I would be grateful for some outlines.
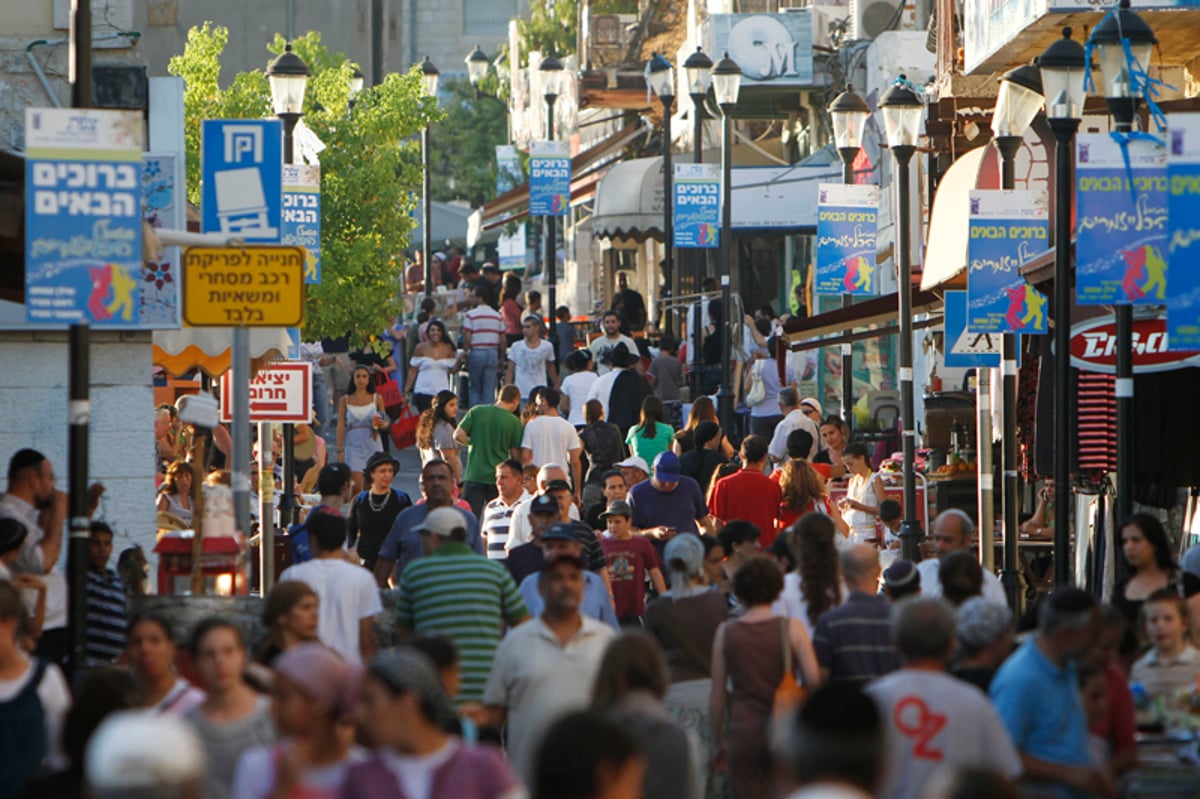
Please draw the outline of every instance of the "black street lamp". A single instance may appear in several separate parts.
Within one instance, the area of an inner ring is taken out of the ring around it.
[[[1016,425],[1017,373],[1016,359],[1018,338],[1014,333],[1002,336],[1003,423],[1002,452],[1004,542],[1004,562],[1002,578],[1010,606],[1016,609],[1019,597],[1019,575],[1017,570],[1019,497]],[[1001,181],[1003,190],[1012,190],[1015,182],[1014,162],[1025,133],[1044,103],[1040,74],[1034,66],[1022,66],[1005,73],[1001,78],[992,124],[995,145],[1001,157]],[[994,495],[989,479],[980,482],[980,525],[985,553],[991,553],[991,529],[994,524]],[[992,441],[989,433],[986,441],[982,435],[976,443],[981,474],[992,476]],[[990,370],[979,369],[977,395],[982,399],[989,392]],[[990,414],[981,402],[980,417],[987,422],[986,427],[990,432]]]
[[[266,74],[269,81],[273,112],[281,119],[283,126],[283,160],[287,165],[294,162],[293,143],[293,131],[303,112],[303,105],[307,82],[311,72],[303,60],[292,51],[292,46],[287,44],[284,52],[267,65]]]
[[[353,108],[355,104],[357,96],[360,94],[364,87],[365,77],[360,68],[356,65],[353,69],[349,83],[348,104],[349,108]]]
[[[557,322],[556,318],[557,300],[557,219],[553,216],[544,217],[546,233],[546,268],[550,340],[557,349]],[[555,130],[554,107],[561,90],[564,72],[563,62],[553,56],[548,56],[541,61],[539,68],[543,89],[543,94],[547,107],[547,141],[554,141]]]
[[[674,72],[669,61],[659,53],[654,53],[647,64],[648,84],[662,104],[663,116],[663,135],[662,160],[664,195],[664,215],[663,219],[664,251],[663,276],[668,287],[669,299],[667,307],[671,307],[680,292],[679,276],[675,267],[673,236],[673,174],[671,144],[671,125],[672,107],[675,99]],[[676,320],[677,316],[672,310],[668,318]],[[674,326],[664,324],[664,329],[672,330]]]
[[[906,76],[902,76],[881,98],[878,106],[882,112],[888,145],[896,164],[897,205],[898,211],[895,255],[899,301],[899,372],[903,426],[904,519],[900,535],[904,559],[919,561],[919,548],[923,535],[916,512],[915,443],[916,434],[913,365],[913,335],[910,215],[910,163],[916,149],[924,108],[922,101],[907,85]]]
[[[431,123],[427,123],[422,130],[422,161],[423,167],[422,200],[423,217],[422,224],[422,241],[424,276],[424,294],[429,297],[433,294],[432,239],[431,174],[431,140],[430,133]],[[427,55],[420,66],[423,99],[431,100],[436,108],[439,72]]]
[[[733,408],[733,393],[731,384],[730,339],[734,315],[731,305],[731,277],[735,268],[733,253],[731,212],[732,198],[731,178],[733,129],[731,116],[736,107],[743,73],[738,65],[727,53],[713,68],[711,74],[714,93],[723,115],[722,148],[722,219],[720,236],[722,303],[722,323],[718,332],[721,337],[721,373],[718,394],[718,413],[721,429],[727,433],[732,430]]]
[[[1084,47],[1070,38],[1071,28],[1065,27],[1061,38],[1050,45],[1038,58],[1048,123],[1056,139],[1055,185],[1055,313],[1054,475],[1056,496],[1054,520],[1054,542],[1055,586],[1064,586],[1070,584],[1070,501],[1073,493],[1070,486],[1072,410],[1070,391],[1071,234],[1071,218],[1073,140],[1080,123],[1085,96],[1084,77],[1086,62]]]
[[[860,153],[867,120],[871,112],[865,100],[855,92],[852,85],[847,84],[846,89],[831,102],[828,109],[832,121],[835,143],[843,164],[843,183],[849,185],[854,184],[853,163]],[[842,417],[849,429],[853,427],[853,343],[842,343]],[[851,295],[843,294],[843,309],[853,304]]]
[[[1144,70],[1148,69],[1153,48],[1157,40],[1151,28],[1130,7],[1129,0],[1121,0],[1115,14],[1109,14],[1093,31],[1091,39],[1097,50],[1104,96],[1117,131],[1127,133],[1132,130],[1140,99],[1130,75],[1130,65],[1121,39],[1128,43],[1130,55]],[[1132,515],[1135,471],[1133,448],[1134,397],[1133,356],[1133,305],[1126,303],[1115,306],[1116,338],[1117,472],[1116,513],[1119,524]]]
[[[699,46],[683,63],[689,95],[692,101],[693,133],[693,159],[696,164],[703,163],[703,122],[706,115],[704,106],[711,82],[712,61]],[[692,340],[689,344],[689,350],[692,354],[693,396],[698,396],[701,383],[702,361],[701,349],[704,325],[703,312],[703,301],[700,297],[695,306],[695,317],[692,321]],[[692,293],[699,294],[701,290],[703,267],[707,259],[707,251],[700,248],[692,248]]]
[[[467,65],[469,80],[478,93],[480,82],[486,74],[490,65],[490,61],[487,55],[483,51],[479,45],[464,59]]]

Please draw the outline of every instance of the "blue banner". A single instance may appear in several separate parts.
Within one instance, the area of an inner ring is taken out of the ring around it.
[[[568,143],[559,141],[532,141],[530,147],[529,212],[530,216],[564,216],[569,206],[571,171]]]
[[[280,243],[281,230],[282,182],[282,122],[274,120],[203,120],[202,182],[202,223],[204,232],[221,233],[255,243]]]
[[[721,188],[719,164],[678,164],[674,165],[673,243],[674,247],[695,248],[714,248],[719,246]]]
[[[140,291],[142,259],[142,117],[136,112],[82,109],[26,109],[25,126],[26,153],[25,198],[26,321],[31,323],[52,324],[88,323],[96,326],[140,328]]]
[[[1167,298],[1167,345],[1169,350],[1200,350],[1200,270],[1196,266],[1200,251],[1200,114],[1180,114],[1170,116],[1168,168],[1169,187],[1168,208],[1169,212],[1168,225],[1169,230],[1168,263],[1175,265],[1170,269],[1169,282],[1170,291]]]
[[[1136,139],[1126,143],[1127,154],[1122,152],[1122,146],[1108,134],[1081,134],[1077,137],[1076,158],[1077,219],[1076,232],[1076,302],[1089,305],[1134,304],[1154,305],[1166,302],[1167,204],[1166,148],[1148,139]]]
[[[1044,192],[972,190],[970,194],[967,290],[967,330],[979,333],[1017,333],[1038,334],[1047,332],[1047,297],[1029,285],[1019,272],[1021,266],[1047,250],[1049,227],[1047,198]]]
[[[876,268],[876,241],[878,206],[878,186],[871,185],[818,184],[818,194],[816,275],[814,291],[818,294],[878,295]]]
[[[967,327],[967,291],[946,291],[944,295],[944,353],[943,362],[946,367],[963,368],[1000,368],[1002,355],[1001,349],[1002,337],[994,334],[970,332]]]
[[[282,244],[305,247],[306,252],[304,280],[306,284],[319,284],[321,280],[321,216],[320,167],[313,165],[288,164],[282,167],[283,176]]]

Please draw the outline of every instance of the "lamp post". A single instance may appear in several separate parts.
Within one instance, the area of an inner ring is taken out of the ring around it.
[[[1080,123],[1085,94],[1083,85],[1086,62],[1084,48],[1070,38],[1071,28],[1065,27],[1061,38],[1050,45],[1038,59],[1048,122],[1056,140],[1055,177],[1055,319],[1054,472],[1056,498],[1054,520],[1054,544],[1055,586],[1063,586],[1069,584],[1070,508],[1071,489],[1070,485],[1072,408],[1070,397],[1071,218],[1073,140]]]
[[[557,322],[556,318],[557,300],[557,222],[555,216],[546,216],[545,221],[546,245],[546,267],[550,340],[557,349]],[[561,91],[564,68],[560,60],[553,56],[548,56],[541,61],[539,68],[547,110],[547,141],[554,141],[554,109],[556,100]]]
[[[1016,609],[1019,596],[1019,577],[1017,569],[1017,552],[1019,500],[1016,424],[1017,368],[1016,362],[1018,339],[1014,333],[1002,336],[1002,376],[1003,412],[1002,457],[1004,543],[1004,563],[1002,578],[1010,606]],[[1004,74],[1001,79],[992,125],[995,136],[993,140],[1001,157],[1001,183],[1004,190],[1013,190],[1015,181],[1014,162],[1025,132],[1044,103],[1040,75],[1034,66],[1021,66]],[[992,443],[989,383],[994,369],[980,369],[977,390],[979,433],[977,445],[980,480],[979,504],[980,540],[986,567],[992,567],[995,511],[992,481]]]
[[[365,77],[360,68],[356,65],[353,69],[349,83],[348,106],[352,110],[355,104],[357,96],[360,94],[364,87]]]
[[[1152,50],[1157,40],[1152,30],[1130,7],[1129,0],[1121,0],[1115,15],[1108,15],[1093,31],[1091,39],[1097,50],[1105,100],[1118,132],[1125,133],[1132,131],[1140,98],[1134,87],[1122,39],[1128,42],[1130,54],[1143,69],[1148,69]],[[1116,512],[1118,523],[1123,523],[1133,512],[1133,489],[1135,470],[1133,452],[1134,389],[1132,332],[1133,322],[1133,306],[1127,303],[1115,305],[1116,338],[1117,473]]]
[[[887,142],[896,164],[896,178],[898,215],[896,239],[897,288],[899,299],[899,371],[903,425],[904,518],[900,535],[903,557],[915,561],[919,560],[919,548],[923,535],[916,513],[915,452],[916,430],[913,373],[913,338],[909,178],[910,164],[919,135],[924,106],[920,98],[907,85],[906,76],[902,76],[881,98],[879,104],[883,117]]]
[[[693,157],[696,164],[703,163],[703,121],[705,116],[704,105],[711,82],[712,61],[699,46],[686,60],[683,64],[689,93],[693,106]],[[704,324],[703,313],[704,302],[701,296],[695,306],[695,318],[691,319],[692,339],[688,346],[692,356],[693,396],[698,396],[702,369],[701,348]],[[703,266],[708,252],[700,248],[692,248],[692,292],[699,295],[701,290]]]
[[[293,135],[294,129],[301,116],[307,81],[311,73],[308,67],[301,58],[292,52],[292,46],[287,44],[284,52],[268,65],[266,72],[269,82],[273,111],[281,119],[283,127],[283,163],[290,164],[294,162],[293,143]]]
[[[469,81],[476,92],[476,96],[479,97],[479,84],[487,72],[490,64],[488,56],[484,53],[478,44],[473,51],[465,57],[465,62],[467,65]]]
[[[422,130],[422,161],[423,167],[422,200],[423,217],[422,222],[422,243],[424,274],[424,294],[430,297],[433,293],[431,179],[431,142],[430,133],[431,123],[427,123]],[[422,96],[436,104],[436,96],[439,78],[439,72],[427,55],[420,66],[421,72]]]
[[[847,84],[846,89],[833,100],[828,109],[832,121],[835,143],[843,164],[843,183],[849,185],[854,184],[853,163],[860,152],[867,119],[870,115],[870,109],[866,102],[855,92],[852,85]],[[842,343],[842,417],[847,426],[853,428],[853,343]],[[851,295],[843,294],[843,309],[852,305]]]
[[[673,175],[671,145],[671,125],[672,107],[675,99],[674,72],[669,61],[659,53],[654,53],[647,65],[647,71],[650,87],[661,102],[663,113],[663,135],[662,158],[664,201],[663,231],[664,237],[664,277],[667,283],[670,300],[667,307],[672,308],[680,292],[679,276],[675,267],[673,236]],[[672,331],[674,320],[678,318],[673,309],[668,318],[673,322],[664,328]]]
[[[718,415],[722,431],[732,430],[733,408],[733,393],[731,384],[730,341],[731,321],[734,316],[731,305],[731,278],[736,265],[733,257],[731,207],[732,136],[732,114],[737,104],[742,74],[740,67],[726,53],[711,71],[712,84],[717,102],[723,113],[722,146],[722,217],[720,239],[722,303],[722,323],[718,332],[721,337],[721,372],[718,393]]]

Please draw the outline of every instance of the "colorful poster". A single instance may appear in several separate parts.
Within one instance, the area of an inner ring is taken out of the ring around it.
[[[108,110],[28,108],[25,119],[26,159],[26,322],[46,324],[86,323],[98,326],[140,328],[140,282],[142,263],[142,171],[143,121],[140,113]]]
[[[1076,246],[1076,301],[1080,304],[1099,305],[1126,304],[1159,305],[1166,302],[1167,202],[1166,148],[1145,138],[1127,142],[1128,162],[1122,151],[1122,146],[1108,134],[1081,134],[1077,137],[1076,158],[1077,207]]]
[[[181,190],[185,180],[182,167],[182,156],[146,153],[143,159],[142,188],[142,220],[151,227],[179,230],[187,229],[184,196]],[[180,327],[180,252],[178,247],[162,248],[158,258],[142,262],[139,311],[142,327],[175,328]]]
[[[283,202],[281,245],[303,246],[306,250],[305,272],[304,279],[305,284],[319,284],[321,280],[321,218],[320,167],[315,165],[287,164],[282,167]]]
[[[497,145],[495,149],[497,166],[496,183],[496,196],[504,194],[524,182],[524,177],[516,147],[512,145]]]
[[[571,170],[568,143],[559,141],[533,141],[530,146],[529,212],[531,216],[562,216],[566,214],[569,205]]]
[[[1200,350],[1200,270],[1195,267],[1200,253],[1200,114],[1179,114],[1170,116],[1168,168],[1169,187],[1168,208],[1168,262],[1177,266],[1170,270],[1170,291],[1167,298],[1167,347],[1171,350]]]
[[[675,164],[674,169],[674,198],[673,243],[675,247],[694,248],[715,248],[719,246],[721,184],[719,164]]]
[[[876,268],[876,239],[879,191],[876,185],[823,184],[818,185],[817,241],[817,262],[814,291],[818,294],[878,295]]]
[[[1021,266],[1047,250],[1049,229],[1048,202],[1045,192],[1018,190],[974,190],[970,192],[967,288],[967,330],[977,333],[1015,333],[1038,334],[1047,332],[1048,298],[1028,284],[1019,271]]]

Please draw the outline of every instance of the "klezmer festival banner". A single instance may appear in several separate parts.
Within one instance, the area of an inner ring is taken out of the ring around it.
[[[1044,192],[1017,190],[974,190],[970,192],[966,329],[976,333],[1016,333],[1037,334],[1047,332],[1047,297],[1032,287],[1019,272],[1020,267],[1047,250],[1049,226],[1047,197]]]
[[[879,191],[876,185],[823,184],[818,185],[817,252],[816,278],[814,289],[817,294],[878,295],[876,267],[876,239]]]

